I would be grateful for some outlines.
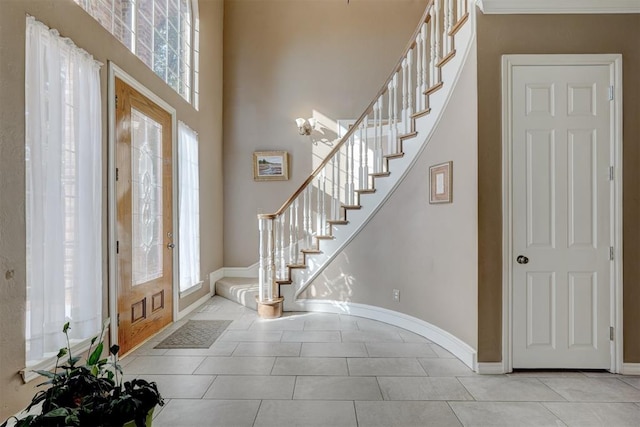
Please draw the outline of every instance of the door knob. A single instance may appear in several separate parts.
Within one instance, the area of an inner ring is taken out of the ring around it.
[[[167,246],[168,249],[174,249],[175,245],[174,243],[168,243]]]
[[[529,260],[526,256],[522,255],[519,255],[516,260],[519,264],[526,264],[530,261]]]

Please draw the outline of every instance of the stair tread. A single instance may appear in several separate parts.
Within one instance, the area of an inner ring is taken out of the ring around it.
[[[291,269],[303,269],[307,267],[307,265],[305,264],[288,264],[287,267]]]
[[[418,135],[418,132],[416,131],[405,134],[402,134],[397,137],[402,140],[403,139],[407,139],[412,138]]]
[[[404,157],[404,152],[398,152],[400,153],[387,154],[383,156],[384,158],[389,159],[393,159],[400,158]]]
[[[376,189],[374,188],[370,188],[372,189],[363,189],[355,190],[356,193],[363,194],[371,194],[376,192]]]
[[[329,224],[336,225],[346,225],[350,222],[347,220],[329,220],[327,221]]]
[[[427,95],[429,95],[442,88],[444,83],[442,82],[440,82],[435,85],[425,90],[424,94]]]
[[[390,175],[390,172],[388,171],[386,172],[371,173],[370,176],[375,177],[386,177]]]
[[[359,205],[342,205],[342,208],[346,209],[355,210],[361,209],[361,206]]]
[[[430,114],[431,110],[431,108],[427,108],[423,110],[415,113],[411,116],[412,119],[416,119],[422,117],[422,116]]]
[[[322,252],[321,250],[317,249],[302,249],[301,252],[305,254],[321,254]]]
[[[330,240],[334,239],[334,236],[330,235],[316,235],[315,238],[321,240]]]
[[[455,49],[453,50],[438,62],[437,66],[440,67],[442,67],[454,57],[456,52]]]

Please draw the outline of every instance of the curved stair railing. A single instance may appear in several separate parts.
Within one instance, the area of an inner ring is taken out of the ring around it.
[[[280,285],[292,283],[292,270],[306,268],[311,256],[322,253],[321,241],[334,239],[334,227],[349,224],[348,211],[361,209],[360,197],[376,191],[376,181],[390,175],[390,161],[403,157],[403,141],[417,136],[415,120],[430,113],[429,96],[443,86],[441,69],[455,54],[455,35],[469,18],[468,0],[430,0],[420,21],[402,56],[383,86],[363,113],[339,141],[331,152],[276,213],[258,215],[259,229],[259,276],[258,311],[262,317],[277,317],[281,313],[283,299],[280,294]]]

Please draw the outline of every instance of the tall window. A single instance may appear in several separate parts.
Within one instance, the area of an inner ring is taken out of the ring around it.
[[[194,24],[195,0],[74,0],[81,6],[128,48],[169,85],[189,102],[196,100],[196,87],[193,83],[197,77],[192,65],[197,64],[197,51],[193,48],[197,47],[197,32]]]
[[[71,322],[71,338],[77,340],[89,338],[99,330],[101,325],[102,293],[102,139],[99,64],[86,52],[33,18],[28,16],[26,30],[26,62],[25,85],[26,127],[25,132],[27,256],[27,291],[26,356],[29,365],[54,355],[64,345],[62,327],[65,322]]]
[[[181,121],[178,128],[179,209],[179,247],[180,292],[183,292],[192,287],[200,284],[200,241],[199,190],[198,142],[196,133]]]

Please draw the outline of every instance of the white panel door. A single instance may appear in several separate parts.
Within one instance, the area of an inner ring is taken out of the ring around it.
[[[609,95],[610,70],[606,65],[558,66],[517,66],[513,68],[512,91],[512,233],[512,293],[513,301],[512,358],[513,368],[579,368],[608,369],[610,365],[610,301],[611,191],[609,168],[611,164],[611,119]]]

